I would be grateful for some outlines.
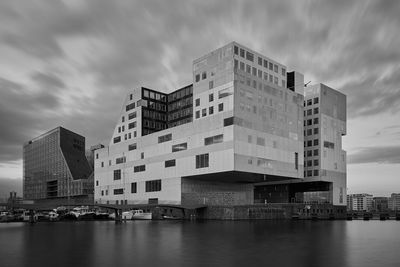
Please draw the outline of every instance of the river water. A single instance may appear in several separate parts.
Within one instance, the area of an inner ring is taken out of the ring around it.
[[[338,267],[351,266],[375,267],[380,266],[400,266],[400,221],[199,221],[195,222],[185,221],[131,221],[117,225],[111,221],[101,222],[63,222],[51,223],[41,222],[34,225],[19,223],[0,223],[0,267],[23,266],[35,267],[40,266],[83,266],[87,267],[98,266],[116,267],[123,266],[165,266],[169,267],[182,266],[297,266],[334,266]]]

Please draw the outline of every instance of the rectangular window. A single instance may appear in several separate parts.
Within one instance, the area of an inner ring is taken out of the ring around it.
[[[202,117],[205,117],[207,114],[207,109],[205,108],[203,109],[202,110]]]
[[[334,149],[334,143],[326,141],[324,141],[324,147],[332,149]]]
[[[99,184],[99,181],[97,179],[96,181],[96,186],[100,185]]]
[[[318,139],[314,139],[314,146],[320,145],[319,144],[319,140]]]
[[[244,57],[243,58],[245,57],[245,53],[244,49],[240,48],[240,57]]]
[[[273,63],[271,62],[269,62],[269,70],[271,70],[272,72],[273,68]]]
[[[308,99],[307,102],[307,106],[312,105],[312,99]]]
[[[282,76],[286,76],[286,69],[284,68],[282,68]]]
[[[104,167],[104,162],[101,162],[101,167]]]
[[[263,62],[264,67],[267,68],[268,68],[268,62],[269,61],[265,60]]]
[[[116,180],[120,180],[121,178],[121,171],[119,168],[118,170],[114,170],[114,175],[113,179]]]
[[[199,82],[200,80],[200,74],[196,74],[195,78],[195,82]]]
[[[199,106],[200,104],[200,100],[198,97],[195,101],[195,106]]]
[[[240,65],[240,70],[244,71],[245,70],[245,66],[244,62],[240,62],[239,67]]]
[[[118,157],[120,158],[116,158],[116,164],[120,164],[125,162],[125,157]]]
[[[295,152],[295,169],[298,170],[298,154],[299,153]]]
[[[148,192],[152,192],[161,191],[161,180],[160,179],[156,180],[146,181],[145,186],[145,191]]]
[[[318,156],[319,152],[318,148],[317,150],[316,148],[314,151],[314,156]]]
[[[315,103],[313,104],[318,104],[319,103],[319,99],[317,96],[316,98],[314,98],[313,102]]]
[[[213,106],[209,107],[209,115],[212,115],[213,113]]]
[[[308,126],[312,125],[312,121],[313,120],[309,119],[307,121],[307,126]]]
[[[251,66],[246,64],[246,72],[250,74],[251,74]]]
[[[187,150],[187,143],[180,143],[182,144],[177,144],[172,146],[172,152],[176,152],[180,151]]]
[[[319,122],[319,118],[314,118],[314,119],[313,123],[316,124],[320,123]]]
[[[130,120],[134,118],[136,118],[137,113],[135,112],[137,111],[133,112],[128,115],[128,119]]]
[[[312,135],[312,129],[307,129],[307,135]]]
[[[123,194],[124,189],[122,188],[118,189],[114,189],[113,191],[114,195],[119,195]]]
[[[145,165],[141,165],[137,166],[134,166],[134,172],[141,172],[145,171]]]
[[[262,79],[263,73],[261,70],[258,70],[258,76],[257,74],[258,78]]]
[[[129,129],[136,128],[137,123],[135,122],[137,121],[133,122],[132,122],[128,124],[128,127]]]
[[[318,114],[319,112],[319,108],[317,107],[315,108],[314,109],[314,114]]]
[[[132,103],[126,106],[126,111],[128,111],[135,108],[135,102]]]
[[[314,134],[318,134],[319,132],[319,128],[314,128]]]
[[[246,52],[246,59],[253,62],[254,60],[254,55],[251,53],[247,51]]]
[[[213,81],[209,81],[209,89],[212,89],[214,86],[214,82]]]
[[[121,137],[119,135],[117,138],[116,136],[113,140],[114,145],[115,143],[119,143],[121,141]]]
[[[314,171],[314,176],[319,176],[319,171],[320,170],[316,169]]]
[[[265,139],[261,137],[257,137],[256,143],[258,144],[256,145],[265,146]]]
[[[223,111],[223,103],[220,103],[218,106],[218,111],[221,112]]]
[[[196,111],[195,113],[195,117],[196,119],[200,118],[200,111]]]
[[[258,65],[262,66],[263,62],[263,59],[259,57],[258,58]]]
[[[209,154],[207,153],[208,154],[204,154],[196,155],[196,169],[201,168],[209,167]]]
[[[319,160],[318,159],[314,159],[314,166],[319,166]]]
[[[313,151],[309,150],[307,152],[307,157],[308,157],[312,156],[312,152]]]
[[[308,117],[310,115],[312,115],[312,109],[308,109],[307,112]]]
[[[214,99],[213,94],[209,94],[209,102],[213,102]]]
[[[158,138],[158,143],[162,143],[164,142],[171,141],[172,139],[172,134],[170,133],[162,136],[160,136]]]
[[[206,79],[207,78],[207,74],[208,73],[204,72],[202,74],[202,80]]]
[[[277,73],[278,73],[278,65],[274,65],[274,72]]]
[[[223,141],[223,134],[218,135],[205,138],[204,140],[204,144],[205,146],[218,143],[222,143]]]
[[[252,67],[252,74],[253,76],[257,76],[257,69],[254,67]]]
[[[135,182],[131,183],[131,193],[137,193],[137,184],[138,183]]]
[[[225,118],[224,121],[224,127],[228,126],[233,125],[234,121],[234,117],[228,117],[230,118]]]
[[[172,167],[176,166],[176,162],[174,158],[173,160],[169,160],[165,161],[165,168]]]
[[[128,149],[129,151],[137,149],[137,144],[135,143],[131,144],[128,146]]]
[[[237,55],[238,55],[238,47],[236,46],[234,46],[234,54]]]
[[[308,148],[309,147],[312,146],[312,140],[308,140],[307,143]]]

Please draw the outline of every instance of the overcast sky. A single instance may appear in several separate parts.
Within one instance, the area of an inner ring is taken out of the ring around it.
[[[100,142],[107,145],[128,89],[140,86],[169,91],[191,83],[192,60],[232,41],[236,41],[286,65],[289,69],[304,73],[306,81],[321,82],[346,94],[348,102],[348,130],[344,140],[344,148],[348,154],[348,190],[352,193],[367,192],[382,196],[400,190],[400,1],[281,1],[187,1],[108,1],[85,1],[77,0],[53,1],[0,1],[0,186],[11,179],[22,179],[22,143],[60,125],[85,136],[87,147]]]

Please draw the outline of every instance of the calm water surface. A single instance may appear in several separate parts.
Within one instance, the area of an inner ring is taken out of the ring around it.
[[[238,221],[234,222],[228,221],[184,222],[176,221],[132,221],[118,225],[113,222],[74,222],[38,223],[32,226],[24,223],[0,223],[0,267],[17,266],[83,266],[87,267],[98,266],[234,266],[340,266],[400,266],[400,221]]]

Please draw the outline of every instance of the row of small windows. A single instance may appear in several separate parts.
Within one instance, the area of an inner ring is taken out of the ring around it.
[[[317,149],[313,149],[315,150],[310,150],[304,151],[304,157],[317,156],[319,155],[319,150]]]
[[[304,116],[309,116],[313,114],[315,115],[319,113],[319,108],[317,107],[313,109],[304,110]]]
[[[319,139],[315,139],[313,140],[309,140],[304,142],[304,147],[318,146],[319,144]]]
[[[203,117],[207,116],[207,108],[203,108],[201,111],[201,117]],[[214,107],[212,106],[211,105],[208,109],[208,114],[210,115],[214,114]],[[223,103],[219,103],[221,104],[218,104],[218,112],[222,112],[223,111],[223,107],[224,107]],[[197,110],[195,113],[195,117],[196,119],[200,118],[200,110]]]
[[[166,102],[167,97],[166,94],[164,94],[156,92],[150,90],[144,89],[143,92],[143,97],[147,98],[152,99],[163,102]]]
[[[162,136],[160,136],[158,138],[158,143],[162,143],[164,142],[171,141],[172,139],[172,134],[170,133]]]
[[[319,166],[319,161],[318,159],[314,159],[314,161],[310,160],[304,161],[304,166],[309,167],[315,166]]]
[[[309,126],[314,124],[315,126],[315,124],[319,124],[319,118],[317,117],[318,118],[304,120],[304,126]]]
[[[145,184],[145,192],[152,192],[161,191],[161,181],[159,178],[158,180],[154,180],[146,181]],[[117,188],[119,189],[114,189],[113,192],[114,195],[120,195],[124,194],[124,188]],[[138,183],[135,182],[131,183],[131,193],[137,193],[137,184]],[[102,190],[101,193],[102,197],[104,194],[104,190]],[[105,194],[108,195],[108,190],[105,190]]]
[[[319,176],[319,170],[317,169],[313,170],[310,170],[304,171],[304,177],[306,177]]]
[[[312,99],[308,99],[308,100],[304,102],[304,106],[309,106],[313,104],[317,104],[319,103],[319,99],[320,98],[316,97]]]
[[[315,134],[313,135],[319,134],[319,128],[313,128],[315,129],[310,129],[304,130],[304,136],[309,136]]]
[[[235,58],[234,65],[234,69],[236,70],[238,69],[249,74],[254,75],[252,76],[257,77],[260,79],[264,79],[264,80],[274,84],[279,85],[279,79],[278,77],[271,74],[269,74],[247,64],[246,64],[243,62],[237,61]],[[282,80],[282,84],[281,85],[282,87],[286,87],[286,81],[284,80]]]
[[[223,141],[223,134],[219,134],[221,135],[217,135],[205,138],[204,140],[204,144],[205,146],[215,144],[224,142]]]
[[[254,54],[248,51],[246,51],[242,48],[238,48],[237,46],[234,46],[234,54],[246,59],[252,62],[254,62]],[[258,57],[258,62],[257,60],[258,65],[262,66],[265,68],[275,72],[278,73],[278,65],[271,62],[268,62],[267,60],[260,57]],[[282,75],[286,75],[286,71],[283,67],[282,70]]]

